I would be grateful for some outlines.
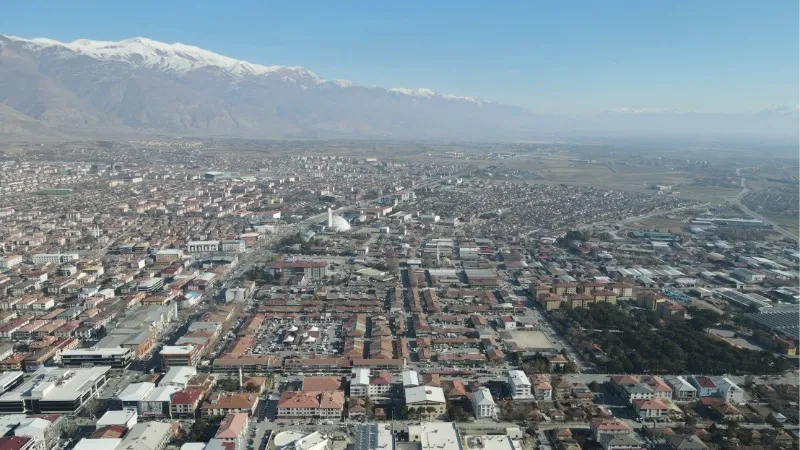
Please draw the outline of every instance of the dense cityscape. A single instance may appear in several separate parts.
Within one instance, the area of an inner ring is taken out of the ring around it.
[[[158,450],[437,450],[796,448],[798,433],[798,337],[797,161],[715,158],[703,160],[592,150],[578,146],[531,144],[334,143],[156,139],[149,141],[6,145],[0,151],[0,400],[1,450]]]

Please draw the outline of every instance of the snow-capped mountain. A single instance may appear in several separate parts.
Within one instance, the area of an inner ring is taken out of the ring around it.
[[[52,52],[52,56],[63,58],[73,58],[85,56],[101,61],[119,62],[126,63],[134,67],[141,67],[181,74],[211,68],[222,70],[236,77],[271,74],[283,71],[294,71],[303,78],[307,78],[319,84],[325,81],[315,74],[301,67],[267,66],[241,61],[214,53],[200,48],[179,43],[168,44],[145,38],[138,37],[117,42],[82,39],[67,43],[41,38],[27,40],[16,37],[8,38],[30,50],[40,52],[47,51]]]
[[[348,137],[450,138],[464,139],[485,138],[524,139],[551,135],[632,134],[746,134],[797,135],[797,107],[784,107],[749,115],[702,114],[633,107],[582,118],[535,114],[517,107],[467,97],[438,93],[429,89],[365,87],[341,78],[328,81],[305,67],[251,64],[185,44],[168,44],[140,37],[116,42],[83,39],[67,43],[42,38],[30,39],[0,35],[0,134],[43,135],[47,134],[158,133],[253,137],[343,138]]]
[[[326,80],[310,70],[297,66],[262,65],[238,60],[185,44],[168,44],[145,38],[135,38],[117,42],[80,40],[67,43],[41,38],[34,39],[0,36],[0,101],[17,112],[46,124],[74,127],[102,127],[187,133],[257,136],[345,137],[349,136],[458,137],[495,136],[526,131],[532,115],[516,107],[435,92],[428,89],[391,89],[364,87],[343,79]]]

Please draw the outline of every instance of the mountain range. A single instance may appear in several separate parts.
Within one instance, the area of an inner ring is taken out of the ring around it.
[[[546,136],[636,134],[760,135],[797,138],[798,107],[784,107],[752,114],[703,114],[629,107],[591,116],[575,117],[533,113],[522,108],[499,103],[439,93],[426,89],[364,87],[346,80],[326,80],[306,68],[295,66],[266,66],[237,60],[185,44],[167,44],[140,37],[117,42],[84,40],[65,43],[43,38],[27,39],[0,35],[0,135],[25,136],[73,136],[97,134],[151,133],[181,135],[277,138],[398,138],[525,139]]]

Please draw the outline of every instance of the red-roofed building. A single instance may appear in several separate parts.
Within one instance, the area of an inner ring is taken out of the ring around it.
[[[633,401],[633,406],[639,417],[644,418],[658,418],[666,416],[668,413],[668,408],[662,400],[658,399],[639,399]]]
[[[233,413],[227,415],[222,421],[215,436],[215,438],[225,442],[229,442],[234,443],[235,448],[239,448],[243,447],[248,423],[248,413]]]
[[[0,437],[0,450],[29,450],[35,448],[35,440],[29,437],[17,436],[8,436],[4,437]]]
[[[626,425],[624,421],[617,419],[596,419],[591,422],[590,428],[595,436],[595,440],[599,440],[599,434],[629,434],[632,430]]]
[[[127,428],[123,425],[109,425],[100,428],[95,431],[90,437],[92,439],[108,439],[121,438],[127,433]]]
[[[501,316],[498,322],[499,327],[500,327],[505,330],[512,330],[516,329],[516,322],[512,316]]]
[[[340,418],[344,407],[344,395],[342,391],[287,391],[282,394],[278,404],[278,417],[307,417]]]
[[[187,388],[174,394],[171,401],[171,407],[172,417],[178,417],[195,418],[195,412],[199,406],[202,399],[205,393],[205,390],[200,388]]]
[[[688,380],[698,391],[698,397],[707,397],[716,395],[719,389],[713,381],[709,377],[703,376],[691,376]]]

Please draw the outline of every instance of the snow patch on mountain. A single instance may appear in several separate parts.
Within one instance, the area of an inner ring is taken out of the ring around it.
[[[335,79],[333,82],[337,87],[342,88],[348,88],[353,87],[356,85],[355,84],[348,80],[340,79]]]
[[[631,114],[673,114],[690,113],[690,111],[685,111],[666,109],[650,108],[635,106],[627,106],[619,108],[609,111],[614,113]]]
[[[478,100],[474,98],[470,97],[457,96],[448,94],[440,94],[430,89],[422,88],[417,89],[401,88],[392,88],[387,91],[417,98],[438,98],[450,100],[465,101],[475,103],[489,103],[487,102]]]
[[[106,41],[81,39],[70,42],[63,42],[46,38],[27,39],[18,37],[0,35],[20,44],[28,50],[38,54],[46,50],[51,55],[60,58],[73,58],[85,56],[102,61],[126,63],[132,66],[157,70],[178,75],[184,75],[197,70],[218,69],[236,78],[240,79],[250,76],[279,76],[281,81],[292,84],[299,84],[302,88],[332,86],[345,89],[359,86],[348,80],[338,79],[327,81],[313,72],[300,66],[261,65],[234,59],[197,47],[180,43],[169,44],[142,37],[133,38],[121,41]],[[439,99],[473,103],[480,105],[494,103],[469,97],[438,93],[429,89],[394,88],[384,90],[390,93],[412,97],[418,99]]]
[[[22,43],[31,51],[53,50],[59,52],[58,56],[64,58],[86,56],[99,60],[128,63],[133,66],[150,68],[180,74],[184,74],[192,71],[209,68],[220,69],[236,77],[266,75],[284,71],[293,72],[298,77],[316,84],[324,83],[326,81],[314,73],[300,66],[266,66],[233,59],[198,47],[178,43],[168,44],[145,38],[138,37],[117,42],[82,39],[67,43],[45,38],[26,39],[8,36],[9,39]]]

